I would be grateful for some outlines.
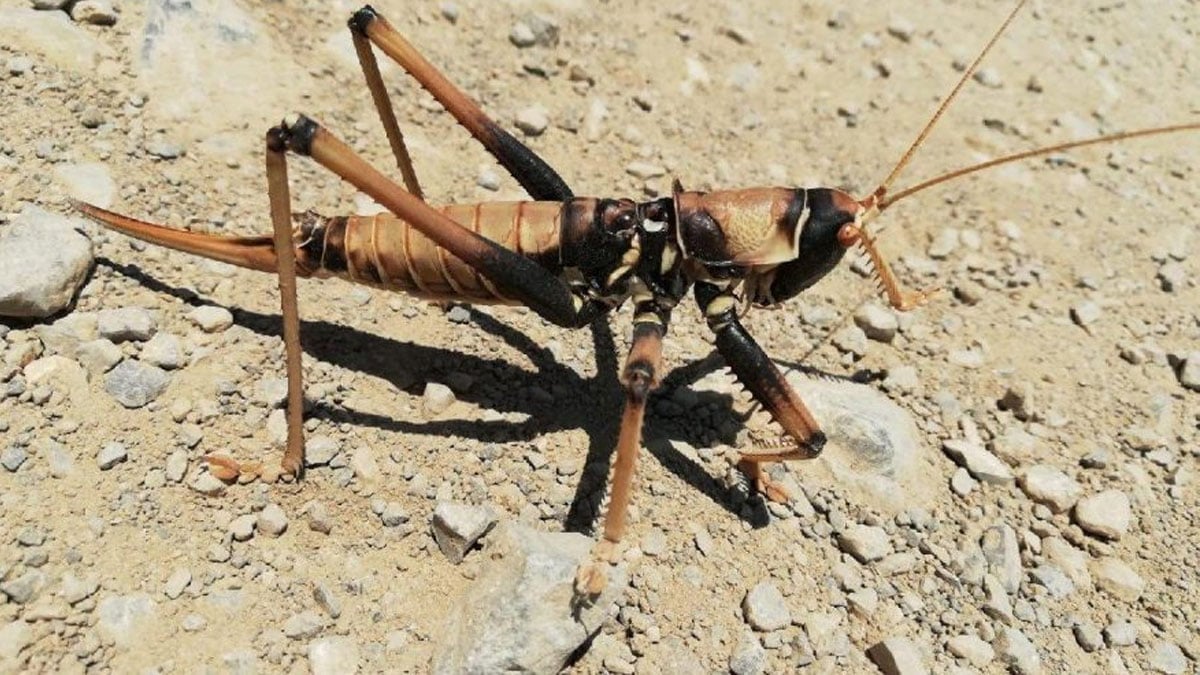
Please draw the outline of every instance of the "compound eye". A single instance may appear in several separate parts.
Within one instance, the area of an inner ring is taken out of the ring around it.
[[[837,235],[838,241],[844,248],[850,248],[861,241],[862,235],[860,228],[853,224],[845,224],[839,230]]]

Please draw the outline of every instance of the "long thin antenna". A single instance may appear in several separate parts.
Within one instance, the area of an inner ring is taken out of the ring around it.
[[[943,101],[916,138],[889,174],[873,193],[874,198],[881,198],[885,195],[892,183],[911,160],[917,150],[924,142],[935,125],[966,83],[976,71],[979,65],[1028,0],[1019,0],[1016,6],[1012,9],[1007,17],[975,59],[965,71],[950,93]]]
[[[1017,153],[990,160],[974,165],[958,169],[924,181],[880,200],[876,205],[879,212],[907,197],[931,187],[956,178],[1005,164],[1039,156],[1081,147],[1162,134],[1200,130],[1200,122],[1137,130],[1055,145]]]

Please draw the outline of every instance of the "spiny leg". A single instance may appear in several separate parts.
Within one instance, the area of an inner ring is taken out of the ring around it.
[[[368,5],[354,13],[348,23],[352,32],[367,39],[395,61],[413,77],[465,128],[483,145],[535,200],[552,201],[565,201],[573,197],[573,193],[556,171],[530,149],[485,114],[479,106],[454,85],[393,28],[388,21]],[[378,92],[372,84],[372,92],[379,108],[379,96],[387,97],[380,82]],[[356,37],[356,50],[360,40]],[[385,114],[380,106],[381,117]]]
[[[441,247],[467,264],[496,285],[507,296],[515,299],[549,322],[564,327],[581,327],[609,309],[599,300],[585,300],[574,294],[567,284],[533,260],[506,248],[457,223],[406,191],[353,152],[348,146],[308,117],[296,114],[288,117],[280,127],[285,133],[288,150],[310,156],[320,164],[365,193]]]
[[[626,396],[611,481],[611,497],[605,518],[603,535],[594,548],[590,562],[580,568],[576,580],[576,593],[581,596],[595,597],[603,591],[607,581],[606,568],[618,560],[618,546],[624,534],[637,458],[640,451],[645,405],[649,392],[657,388],[661,381],[662,340],[666,330],[667,312],[654,309],[653,301],[639,303],[634,324],[632,344],[621,377]]]
[[[774,501],[787,501],[790,497],[785,490],[772,482],[761,465],[769,461],[783,461],[815,458],[821,451],[826,441],[826,436],[802,400],[778,369],[737,318],[737,301],[731,293],[708,283],[700,282],[695,287],[697,302],[716,338],[716,347],[736,376],[796,444],[792,447],[742,453],[738,465],[754,482],[759,491]]]
[[[274,249],[277,259],[278,282],[281,304],[287,376],[287,444],[282,463],[282,472],[298,477],[303,473],[304,464],[303,411],[303,394],[300,334],[297,293],[295,253],[292,228],[290,196],[286,160],[286,131],[281,127],[273,127],[266,134],[266,168],[271,217],[274,235]]]

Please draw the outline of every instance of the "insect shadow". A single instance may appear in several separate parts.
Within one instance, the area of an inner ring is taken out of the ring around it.
[[[615,451],[624,396],[617,375],[621,361],[608,322],[602,319],[590,325],[596,362],[596,375],[588,378],[558,361],[549,349],[491,315],[472,310],[470,322],[524,354],[536,368],[532,372],[500,358],[490,358],[394,339],[324,320],[301,320],[303,351],[321,362],[388,381],[401,390],[418,395],[426,382],[452,372],[467,374],[478,381],[456,397],[501,412],[525,413],[526,421],[436,420],[407,420],[354,409],[326,401],[316,401],[309,415],[331,421],[395,432],[460,436],[487,442],[524,441],[559,430],[579,428],[589,437],[587,455],[565,518],[565,530],[592,534],[607,484],[610,456]],[[671,421],[649,414],[643,445],[665,469],[755,528],[766,526],[770,518],[761,497],[751,494],[745,484],[731,485],[676,449],[672,441],[684,441],[701,448],[712,443],[710,428],[715,424],[740,431],[747,419],[734,413],[730,394],[699,390],[694,410],[683,410]],[[280,316],[216,303],[187,288],[172,286],[137,267],[98,257],[96,262],[156,293],[172,296],[190,305],[215,305],[231,311],[236,324],[263,336],[280,337]],[[716,353],[668,372],[652,400],[688,385],[723,366]],[[573,396],[539,400],[515,393],[534,389],[574,392]],[[696,410],[724,411],[702,420]]]

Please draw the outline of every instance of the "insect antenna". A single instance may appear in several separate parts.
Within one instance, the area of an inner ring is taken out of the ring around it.
[[[911,160],[919,148],[925,141],[933,128],[977,69],[980,64],[1028,0],[1020,0],[1005,19],[973,61],[965,70],[951,91],[939,106],[915,139],[885,179],[865,201],[870,202],[882,199],[894,181]]]
[[[879,212],[907,197],[939,184],[970,174],[1005,164],[1076,148],[1156,135],[1189,131],[1200,131],[1200,122],[1195,122],[1124,132],[1071,142],[1015,153],[951,171],[919,183],[879,200],[875,205]]]

